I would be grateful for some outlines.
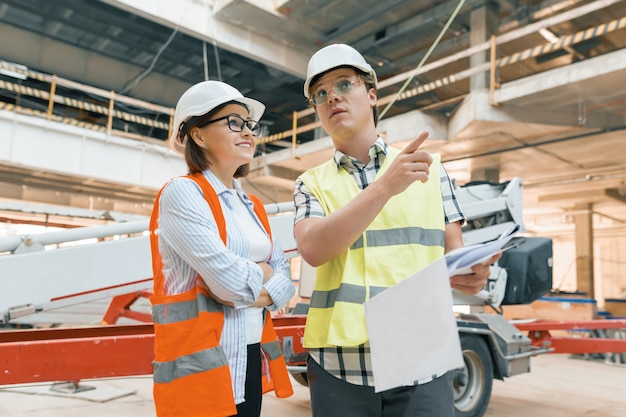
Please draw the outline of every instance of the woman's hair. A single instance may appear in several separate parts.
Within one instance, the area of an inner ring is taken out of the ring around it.
[[[374,79],[371,74],[362,71],[354,67],[347,65],[336,67],[315,76],[311,81],[309,85],[310,91],[314,85],[322,76],[331,71],[342,68],[350,68],[354,70],[357,74],[364,82],[367,90],[373,88],[377,94],[376,84]],[[378,120],[378,110],[375,105],[373,108],[373,118],[375,126],[377,126]],[[314,104],[310,103],[311,106],[315,108]]]
[[[179,134],[181,138],[187,137],[185,149],[185,160],[190,174],[198,173],[208,169],[211,165],[206,155],[206,151],[200,147],[191,139],[190,134],[191,130],[196,126],[200,126],[213,118],[215,114],[228,105],[233,104],[237,104],[249,110],[246,105],[235,100],[232,100],[218,106],[203,115],[192,117],[183,123],[180,128]],[[239,167],[233,175],[234,178],[239,178],[247,176],[249,172],[249,163]]]

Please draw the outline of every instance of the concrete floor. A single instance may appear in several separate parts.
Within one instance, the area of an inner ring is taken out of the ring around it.
[[[491,403],[485,417],[561,417],[579,416],[592,417],[623,417],[626,412],[626,399],[624,388],[626,384],[626,367],[606,364],[599,361],[590,361],[563,355],[542,355],[532,359],[532,373],[515,376],[505,381],[494,381]],[[49,384],[27,385],[0,388],[0,416],[5,417],[35,416],[40,417],[118,417],[125,416],[142,417],[155,416],[151,393],[152,385],[150,376],[119,379],[83,381],[80,386],[95,388],[78,393],[62,393],[51,391]],[[308,389],[294,382],[295,395],[288,399],[278,400],[270,394],[264,398],[263,417],[278,416],[301,417],[310,416]]]

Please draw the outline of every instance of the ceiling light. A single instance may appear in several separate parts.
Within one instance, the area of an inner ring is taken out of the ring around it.
[[[540,30],[539,28],[539,33],[549,42],[554,44],[554,43],[558,42],[559,38],[558,36],[557,36],[547,28],[541,28]]]

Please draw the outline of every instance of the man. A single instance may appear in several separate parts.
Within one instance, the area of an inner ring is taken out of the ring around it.
[[[307,368],[313,417],[362,417],[403,416],[452,417],[454,413],[454,397],[451,372],[418,381],[413,385],[375,393],[363,304],[368,299],[442,256],[444,252],[463,246],[461,227],[464,217],[455,199],[450,181],[438,157],[419,148],[429,135],[426,131],[400,151],[386,145],[376,131],[377,117],[377,78],[375,72],[358,51],[345,44],[334,44],[321,49],[309,61],[304,93],[314,108],[322,125],[331,137],[336,150],[333,159],[302,174],[296,182],[294,196],[296,215],[294,234],[303,259],[317,268],[317,278],[307,317],[304,344],[309,350]],[[499,254],[485,264],[473,266],[473,275],[451,277],[451,287],[473,295],[485,286],[489,273],[489,264],[498,259]]]

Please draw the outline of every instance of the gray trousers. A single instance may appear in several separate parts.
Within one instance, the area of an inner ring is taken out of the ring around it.
[[[319,417],[454,417],[454,407],[453,372],[449,372],[441,377],[422,385],[395,388],[375,394],[373,387],[354,385],[341,380],[328,373],[314,360],[309,357],[307,361],[307,375],[311,399],[312,417]]]

